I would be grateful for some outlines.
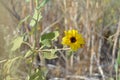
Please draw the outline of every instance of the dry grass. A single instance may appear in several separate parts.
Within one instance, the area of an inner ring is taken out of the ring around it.
[[[85,39],[86,43],[86,45],[75,53],[69,58],[67,58],[65,54],[68,52],[57,52],[60,54],[58,59],[54,60],[50,60],[46,61],[46,63],[47,64],[42,67],[49,68],[50,68],[47,77],[48,79],[51,78],[51,80],[55,80],[52,78],[62,78],[61,80],[67,79],[68,80],[104,80],[111,79],[109,78],[115,79],[116,75],[116,73],[114,67],[116,60],[118,52],[120,36],[120,21],[119,17],[120,11],[119,5],[120,7],[120,0],[50,0],[41,10],[41,11],[43,17],[41,21],[39,22],[38,27],[37,36],[37,40],[39,40],[40,33],[43,34],[47,32],[53,31],[57,29],[59,30],[60,34],[59,39],[57,43],[57,47],[61,47],[61,39],[63,35],[63,30],[75,29],[82,33]],[[16,1],[12,0],[11,1],[10,5],[12,6],[9,11],[14,18],[12,19],[16,21],[15,24],[18,24],[19,21],[27,16],[28,14],[33,15],[33,13],[35,8],[35,4],[33,0],[30,1],[30,3],[25,3],[24,0],[19,1],[15,0]],[[20,80],[24,80],[27,75],[28,70],[29,72],[29,67],[24,60],[23,63],[20,63],[20,67],[21,66],[27,67],[25,69],[17,70],[18,76],[17,76]],[[20,33],[25,33],[23,32],[29,33],[29,21],[27,21],[23,23],[23,25],[18,29],[20,29]],[[34,36],[30,36],[29,41],[32,45]],[[39,47],[39,43],[35,43],[38,44],[35,46]],[[51,65],[46,65],[49,63],[51,63]],[[25,46],[22,47],[26,48]],[[7,4],[5,1],[4,2]],[[8,5],[3,5],[6,6]],[[55,64],[57,65],[52,65]]]

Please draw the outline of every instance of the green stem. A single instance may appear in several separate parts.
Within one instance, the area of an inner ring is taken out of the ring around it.
[[[36,51],[41,52],[48,52],[54,50],[52,49],[48,49],[40,50],[40,49]],[[54,49],[58,51],[65,50],[70,50],[70,48],[62,48],[60,49]]]

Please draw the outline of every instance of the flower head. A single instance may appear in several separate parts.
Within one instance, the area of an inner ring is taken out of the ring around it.
[[[65,35],[62,39],[62,43],[63,45],[67,45],[71,47],[71,49],[75,51],[80,48],[83,47],[81,46],[85,44],[85,43],[84,39],[81,34],[79,34],[77,30],[67,30],[69,31],[65,31]]]

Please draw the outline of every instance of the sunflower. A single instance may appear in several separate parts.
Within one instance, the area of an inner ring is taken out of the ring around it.
[[[69,31],[65,31],[65,35],[62,39],[62,43],[63,45],[67,45],[70,46],[73,51],[75,51],[82,47],[82,45],[86,44],[85,43],[84,39],[81,34],[79,34],[77,30],[67,30]]]

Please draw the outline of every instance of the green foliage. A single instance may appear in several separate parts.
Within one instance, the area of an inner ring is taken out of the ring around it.
[[[50,0],[43,0],[42,3],[38,4],[37,9],[39,9],[44,6],[45,6],[45,4]]]
[[[40,68],[42,69],[38,69],[30,76],[29,80],[47,80],[45,78],[47,74],[47,72],[48,72],[46,68]]]
[[[11,51],[14,51],[18,49],[18,47],[19,49],[23,41],[23,37],[22,36],[18,36],[17,38],[12,41],[13,47],[12,45]]]
[[[42,41],[46,39],[47,40],[56,40],[59,35],[59,32],[57,31],[53,31],[55,32],[50,32],[42,35],[40,40]]]
[[[28,50],[25,55],[24,57],[26,58],[34,54],[33,53],[31,50]]]
[[[43,46],[50,47],[51,45],[51,41],[53,40],[57,40],[58,35],[59,37],[59,32],[57,31],[53,31],[55,32],[50,32],[42,35],[40,39],[40,44],[41,42]]]
[[[38,23],[36,22],[39,22],[42,17],[40,12],[37,12],[39,11],[35,9],[34,14],[30,23],[30,26],[33,27]]]
[[[41,7],[45,6],[45,4],[50,0],[44,0],[40,3],[39,4],[39,0],[36,0],[36,8],[33,15],[32,19],[30,23],[31,28],[32,27],[36,26],[37,22],[39,22],[42,17],[41,12],[40,11]]]
[[[10,59],[4,64],[4,70],[5,68],[4,72],[9,73],[11,72],[9,71],[11,67],[12,65],[13,67],[13,65],[18,58],[19,57],[14,57],[16,58]]]
[[[50,51],[44,52],[42,54],[43,58],[48,59],[52,59],[57,58],[57,55],[54,53],[58,50],[52,49]]]
[[[2,73],[4,74],[7,73],[8,75],[3,75],[5,77],[5,80],[11,80],[13,78],[13,76],[11,76],[11,75],[17,76],[17,75],[15,75],[16,74],[16,70],[18,68],[20,60],[21,61],[21,56],[15,57],[7,60],[7,59],[3,67],[3,72]],[[12,72],[12,73],[11,73]],[[10,75],[11,74],[11,75]]]
[[[42,47],[51,47],[52,46],[52,42],[53,40],[57,40],[58,36],[59,36],[59,32],[57,31],[53,31],[55,32],[51,32],[43,34],[40,39],[40,43],[42,44]],[[58,56],[54,53],[58,50],[54,49],[48,49],[48,51],[44,51],[44,49],[42,54],[43,58],[50,59],[58,58],[56,57]]]

